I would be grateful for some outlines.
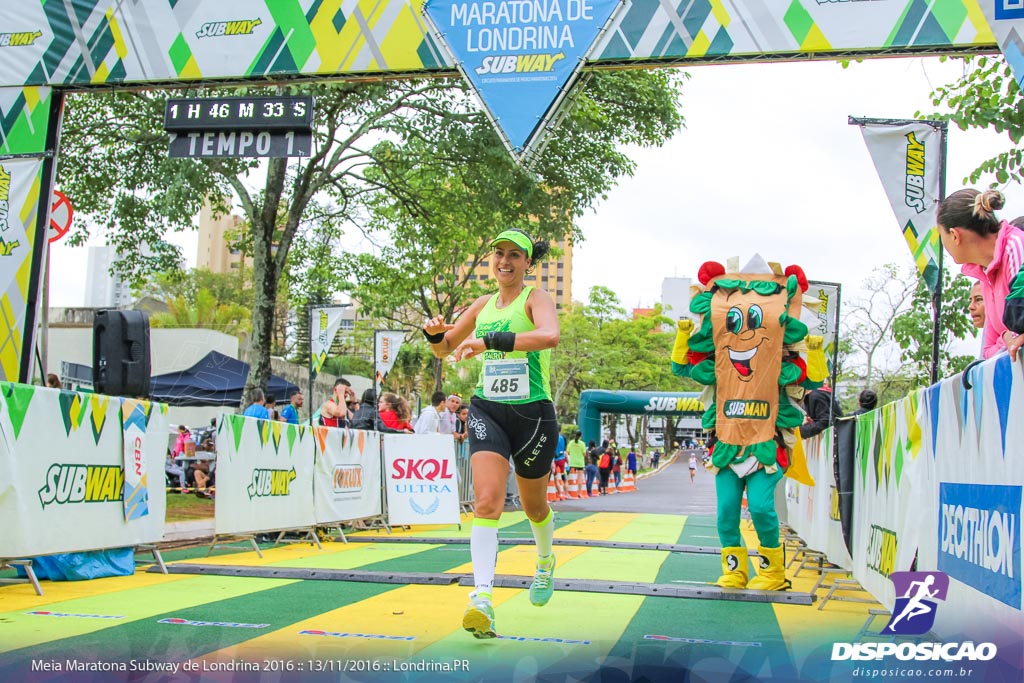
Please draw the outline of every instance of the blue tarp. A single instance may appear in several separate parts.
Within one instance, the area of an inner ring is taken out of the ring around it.
[[[66,581],[84,580],[114,576],[125,576],[134,574],[135,565],[133,547],[94,551],[58,554],[31,558],[34,572],[39,580]],[[16,566],[19,577],[26,577],[27,574],[22,566]]]
[[[212,350],[194,366],[186,370],[152,377],[150,385],[150,396],[152,400],[175,406],[239,406],[244,385],[249,372],[249,364]],[[287,403],[292,393],[298,390],[298,386],[278,376],[271,376],[266,392],[282,404]]]

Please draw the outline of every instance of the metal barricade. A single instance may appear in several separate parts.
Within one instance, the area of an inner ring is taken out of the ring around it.
[[[469,448],[468,439],[461,442],[456,443],[456,459],[459,487],[459,492],[460,510],[467,513],[472,512],[475,501],[472,472],[470,465]]]

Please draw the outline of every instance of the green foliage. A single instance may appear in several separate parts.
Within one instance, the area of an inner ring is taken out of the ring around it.
[[[204,288],[197,291],[193,299],[180,296],[168,298],[165,302],[169,311],[153,314],[150,318],[150,324],[154,327],[170,328],[175,327],[212,329],[231,335],[236,335],[248,331],[251,323],[250,309],[240,305],[219,303],[210,291]]]
[[[661,315],[659,306],[652,315],[629,319],[614,292],[601,286],[591,289],[588,306],[575,305],[560,315],[561,338],[558,348],[552,355],[552,389],[557,410],[562,422],[575,420],[580,393],[585,389],[596,388],[611,390],[661,391],[684,391],[699,390],[689,379],[682,381],[671,373],[671,349],[674,342],[674,331],[663,331],[663,326],[670,326],[673,322]]]
[[[912,380],[910,389],[928,386],[930,382],[934,328],[931,295],[923,281],[919,279],[913,297],[910,309],[894,318],[893,337],[903,352],[903,375]],[[965,312],[968,306],[972,282],[966,277],[951,278],[949,269],[944,269],[943,302],[940,318],[939,360],[938,375],[941,379],[961,371],[975,358],[969,355],[953,355],[950,349],[953,339],[961,340],[976,336],[976,330]]]
[[[1011,143],[1006,150],[983,162],[963,180],[963,184],[976,184],[983,175],[992,175],[1001,186],[1011,181],[1021,182],[1024,159],[1020,145],[1024,132],[1024,102],[1010,67],[1001,55],[963,58],[964,68],[962,77],[952,84],[938,87],[932,92],[932,105],[948,107],[950,111],[928,114],[926,118],[949,121],[964,131],[973,128],[988,129],[1007,134]],[[919,111],[917,117],[925,116]]]

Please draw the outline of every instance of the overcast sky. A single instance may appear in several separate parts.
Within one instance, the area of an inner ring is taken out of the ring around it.
[[[688,69],[681,105],[687,126],[662,148],[628,150],[637,163],[635,177],[622,179],[608,197],[578,221],[586,238],[574,252],[573,298],[585,301],[591,286],[602,285],[614,290],[626,308],[652,306],[660,297],[662,280],[667,277],[694,277],[701,262],[739,256],[742,265],[757,251],[770,261],[801,264],[810,279],[842,282],[846,299],[878,265],[889,261],[908,266],[912,260],[857,127],[848,125],[848,115],[883,118],[913,118],[915,111],[933,112],[928,96],[933,87],[953,82],[961,64],[906,58],[857,62],[845,69],[835,62],[703,66]],[[964,177],[980,162],[1011,144],[1005,136],[954,129],[949,134],[947,193],[960,189]],[[56,244],[52,255],[51,306],[83,306],[87,251]],[[1007,187],[1008,205],[1000,215],[1008,219],[1024,213],[1024,189]],[[195,234],[178,237],[190,266],[196,262]]]

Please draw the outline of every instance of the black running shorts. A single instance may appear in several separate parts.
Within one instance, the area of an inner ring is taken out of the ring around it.
[[[471,454],[482,451],[495,452],[503,456],[512,458],[516,474],[526,479],[536,479],[548,476],[555,453],[559,430],[553,403],[549,400],[520,404],[509,404],[491,401],[474,396],[471,402],[467,422]]]

